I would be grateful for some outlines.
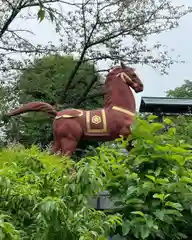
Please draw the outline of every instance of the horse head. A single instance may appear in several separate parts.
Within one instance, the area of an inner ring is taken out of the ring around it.
[[[113,77],[113,79],[115,74],[116,78],[117,76],[119,81],[119,78],[134,90],[136,93],[141,92],[143,91],[144,87],[142,82],[135,72],[135,69],[127,66],[122,62],[120,67],[116,67],[114,68],[109,72],[108,77]]]
[[[122,62],[121,63],[121,69],[119,74],[118,74],[124,82],[130,86],[136,93],[141,92],[143,91],[144,87],[142,82],[138,76],[135,72],[135,69],[127,66]]]

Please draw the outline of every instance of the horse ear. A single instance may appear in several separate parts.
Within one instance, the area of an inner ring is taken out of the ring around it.
[[[126,67],[126,66],[121,60],[121,67],[125,69]]]

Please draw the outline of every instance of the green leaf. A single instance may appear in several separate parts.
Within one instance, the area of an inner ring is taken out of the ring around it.
[[[178,210],[164,209],[164,213],[168,215],[174,215],[180,217],[182,217],[182,215]]]
[[[146,177],[150,179],[154,182],[156,182],[155,177],[151,175],[146,175]]]
[[[154,224],[154,221],[152,216],[150,216],[146,218],[146,223],[148,227],[148,228],[152,228]]]
[[[153,198],[155,198],[159,199],[163,201],[164,200],[164,196],[166,195],[162,194],[157,194],[157,193],[153,195]]]
[[[154,173],[156,177],[159,176],[162,170],[161,166],[160,168],[159,166],[155,171]]]
[[[127,192],[127,197],[130,196],[136,192],[137,192],[137,187],[133,186],[129,186],[131,187],[128,187]]]
[[[166,118],[163,119],[163,122],[168,125],[172,125],[173,124],[171,120],[170,119],[166,117]]]
[[[143,239],[144,239],[148,238],[150,234],[150,229],[146,226],[148,225],[143,225],[140,227],[141,237]]]
[[[144,213],[140,211],[132,211],[131,213],[136,215],[140,215],[140,216],[144,217]]]
[[[192,178],[187,177],[183,176],[180,178],[180,182],[188,183],[192,184]]]
[[[164,210],[157,209],[154,213],[154,214],[157,218],[158,219],[162,221],[164,221],[164,217],[165,215]]]
[[[152,115],[150,115],[147,117],[148,121],[151,121],[158,118],[158,116],[154,115],[150,114]]]
[[[143,200],[136,198],[132,198],[126,201],[127,206],[128,205],[131,204],[142,204],[145,202]]]
[[[169,206],[176,209],[180,211],[184,210],[183,209],[182,205],[180,203],[176,203],[168,201],[168,202],[165,203],[165,206]]]
[[[169,181],[169,179],[167,178],[157,178],[156,181],[156,183],[163,184],[170,182]]]
[[[131,221],[127,220],[123,222],[122,226],[122,230],[123,236],[127,235],[130,231],[131,227],[130,222]]]
[[[151,126],[151,130],[154,134],[155,133],[160,130],[164,128],[164,125],[160,123],[152,123]]]
[[[177,231],[176,236],[176,237],[180,237],[177,239],[188,239],[188,236],[187,235],[183,233],[178,233]]]
[[[154,224],[153,224],[152,228],[155,228],[153,229],[158,230],[159,229],[158,225]]]
[[[185,158],[183,155],[176,154],[172,153],[171,156],[172,159],[175,160],[182,166],[184,165],[186,159]]]
[[[170,128],[168,131],[168,135],[173,136],[174,136],[176,132],[176,128]]]
[[[169,196],[171,195],[169,194],[165,195],[164,193],[160,194],[157,194],[157,193],[153,195],[153,198],[156,198],[161,200],[162,201],[168,197]]]
[[[45,14],[45,10],[41,8],[40,9],[38,12],[38,19],[40,19],[40,22],[44,20]]]

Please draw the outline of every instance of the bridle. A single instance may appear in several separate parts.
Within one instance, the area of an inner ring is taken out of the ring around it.
[[[126,77],[128,81],[129,80],[131,84],[133,82],[131,78],[124,72],[120,72],[122,73],[118,73],[116,76],[121,78],[123,82],[127,83],[126,79]]]

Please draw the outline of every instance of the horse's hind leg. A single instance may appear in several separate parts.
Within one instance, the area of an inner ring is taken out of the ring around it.
[[[54,154],[58,153],[61,149],[61,146],[59,141],[54,140],[52,147],[52,149],[51,153]]]
[[[61,155],[65,155],[66,156],[71,157],[72,154],[76,149],[78,143],[77,140],[68,138],[66,137],[67,138],[63,138],[60,140],[61,144]]]
[[[58,134],[56,135],[59,140],[61,148],[61,155],[65,155],[69,157],[71,157],[72,154],[76,149],[78,143],[82,137],[83,131],[82,127],[79,122],[78,123],[76,119],[59,119],[57,122],[57,127],[55,127],[55,132]]]
[[[51,152],[52,154],[56,154],[61,150],[61,146],[59,137],[57,135],[55,131],[53,134],[54,135],[54,139],[52,147],[52,151]]]

